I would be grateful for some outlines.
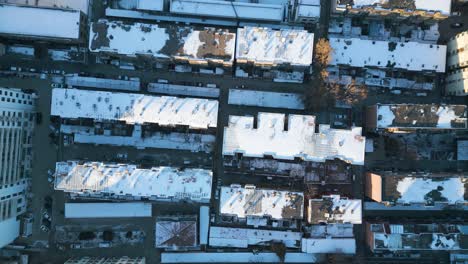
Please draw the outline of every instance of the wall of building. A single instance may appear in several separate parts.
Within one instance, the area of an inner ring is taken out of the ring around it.
[[[35,105],[33,95],[26,94],[17,89],[0,88],[0,222],[15,218],[26,211],[26,201],[25,192],[28,186],[28,179],[30,175],[32,155],[31,148],[32,135],[34,126],[35,118],[33,113]],[[7,230],[0,230],[0,235]],[[4,228],[10,228],[5,225]]]

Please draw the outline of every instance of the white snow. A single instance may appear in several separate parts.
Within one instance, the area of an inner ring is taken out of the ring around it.
[[[309,210],[312,210],[312,202],[320,202],[326,200],[332,200],[332,205],[331,209],[335,212],[331,213],[326,213],[327,219],[327,223],[341,223],[362,224],[362,204],[361,200],[353,199],[341,198],[340,195],[328,195],[330,196],[325,196],[321,199],[309,199]],[[312,215],[309,215],[309,223],[317,223],[312,219]]]
[[[200,32],[198,31],[193,31],[195,32],[190,32],[184,39],[184,44],[183,49],[186,54],[193,57],[197,57],[198,50],[200,46]]]
[[[349,65],[355,67],[369,67],[388,68],[389,64],[394,64],[393,68],[410,70],[411,71],[428,71],[445,72],[446,52],[446,46],[433,44],[414,42],[394,42],[375,40],[371,40],[355,38],[348,38],[330,37],[330,45],[333,50],[331,54],[332,59],[330,65]],[[392,51],[389,50],[389,43],[395,44],[395,49]],[[361,52],[365,49],[365,53]]]
[[[68,50],[58,50],[48,49],[48,54],[51,59],[57,61],[70,61],[71,59],[70,55]]]
[[[130,202],[128,203],[65,203],[65,218],[114,218],[137,217],[152,217],[152,207],[150,203],[134,202]]]
[[[442,13],[443,14],[450,15],[451,11],[451,0],[415,0],[416,9],[420,10],[433,11],[438,11]]]
[[[169,133],[155,132],[151,136],[141,137],[141,135],[125,136],[118,136],[98,135],[83,133],[75,133],[74,138],[74,143],[82,143],[100,145],[104,145],[123,146],[134,147],[138,149],[153,148],[187,150],[194,152],[204,152],[208,153],[213,151],[214,145],[216,139],[214,135],[206,134],[201,134],[181,133],[173,132]]]
[[[442,197],[446,198],[448,203],[452,204],[464,201],[464,192],[465,194],[464,180],[461,178],[449,178],[442,180],[425,179],[421,178],[410,177],[406,177],[401,180],[397,183],[397,190],[400,194],[401,198],[398,199],[398,202],[407,203],[426,203],[425,195],[434,190],[437,190],[438,187],[442,187],[441,193]]]
[[[179,252],[175,253],[169,253],[163,252],[161,255],[161,263],[204,263],[202,264],[211,263],[279,263],[281,262],[276,253],[269,253],[257,252],[253,253],[247,252],[199,252],[183,253]],[[284,263],[317,263],[320,258],[313,254],[290,252],[285,254]]]
[[[231,64],[234,58],[235,33],[231,33],[226,30],[220,30],[211,28],[197,29],[193,27],[173,26],[164,26],[151,24],[135,23],[130,24],[119,21],[113,21],[101,20],[90,26],[90,32],[89,49],[93,52],[110,52],[128,56],[145,55],[149,55],[156,58],[185,60],[210,61],[227,64]],[[219,43],[221,38],[226,40],[224,49],[219,48],[211,43],[206,43],[200,40],[200,34],[203,32],[208,35],[212,35],[213,39]],[[168,45],[180,45],[181,49],[169,53],[162,49]],[[209,46],[212,51],[204,54],[204,46]],[[176,30],[176,36],[169,36],[169,30]],[[181,36],[183,32],[189,34],[183,38]],[[107,30],[96,30],[103,27],[107,27]],[[130,38],[132,40],[131,45],[127,45]],[[225,56],[222,59],[220,55]]]
[[[451,10],[451,0],[415,0],[416,10],[431,11],[438,11],[444,14],[450,14]],[[379,9],[385,9],[381,6],[391,1],[389,0],[354,0],[352,6],[355,8],[361,8],[374,5]]]
[[[134,80],[124,80],[108,79],[92,77],[82,76],[78,76],[77,74],[65,75],[65,84],[69,86],[78,87],[85,87],[105,89],[110,89],[128,91],[134,91],[136,92],[140,90],[140,81]]]
[[[450,236],[454,236],[458,237],[458,234],[445,235],[443,234],[433,234],[433,240],[431,244],[431,249],[451,250],[455,250],[460,249],[460,247],[458,241],[456,241]]]
[[[228,102],[229,104],[242,105],[253,106],[266,107],[279,108],[304,110],[304,105],[301,98],[301,95],[292,93],[286,93],[268,92],[260,91],[246,90],[230,89]]]
[[[151,96],[140,94],[97,91],[55,88],[52,92],[51,115],[58,116],[65,118],[86,118],[108,120],[118,120],[133,124],[153,123],[165,126],[187,125],[192,128],[205,129],[212,127],[216,127],[217,123],[218,101],[214,100],[190,98],[181,98],[165,96]]]
[[[78,40],[80,37],[80,11],[69,10],[51,9],[22,6],[4,5],[0,3],[0,34],[17,35],[32,37],[52,38]]]
[[[327,253],[334,254],[332,253],[341,254],[356,254],[356,242],[354,238],[302,238],[302,252],[311,253]]]
[[[19,236],[20,230],[20,221],[16,219],[16,216],[15,218],[11,218],[0,221],[0,235],[1,233],[0,240],[0,248],[2,248],[7,245],[11,243]]]
[[[257,64],[290,64],[294,66],[302,66],[306,67],[311,65],[312,61],[314,34],[303,30],[288,29],[274,30],[272,28],[260,27],[252,27],[246,26],[237,30],[236,58],[238,62],[242,63],[253,62]]]
[[[380,105],[378,106],[377,115],[377,127],[391,127],[395,118],[395,116],[392,110],[390,105]]]
[[[6,50],[7,53],[19,54],[29,56],[34,56],[34,49],[33,47],[21,46],[8,46]]]
[[[164,0],[137,0],[137,9],[142,10],[161,11],[163,11],[164,5]]]
[[[302,219],[303,215],[303,193],[297,192],[258,189],[254,188],[245,188],[238,186],[233,186],[229,187],[221,187],[220,204],[220,214],[235,215],[240,218],[244,218],[248,216],[254,216],[263,217],[270,216],[274,219],[283,219],[289,217],[284,217],[283,212],[284,209],[288,208],[295,213],[290,213],[290,218],[297,219]],[[300,208],[296,208],[295,202],[296,200],[300,201]]]
[[[166,200],[177,199],[175,200],[186,199],[201,202],[205,202],[210,200],[211,196],[212,172],[210,170],[198,169],[186,169],[182,171],[175,168],[167,167],[154,167],[150,169],[141,169],[134,165],[126,164],[108,164],[96,162],[87,162],[80,165],[77,161],[56,162],[55,189],[78,194],[90,194],[94,195],[101,194],[105,194],[114,195],[111,197],[123,196],[152,198]]]
[[[223,155],[233,155],[237,152],[249,157],[264,157],[264,155],[271,155],[276,159],[292,160],[297,157],[307,160],[321,162],[326,160],[338,158],[350,163],[360,165],[364,164],[365,142],[365,137],[361,137],[362,127],[355,127],[349,130],[339,129],[333,129],[328,125],[319,125],[319,133],[315,133],[315,117],[306,115],[289,115],[287,132],[284,129],[285,115],[273,113],[259,113],[258,117],[257,128],[254,128],[254,117],[230,116],[228,127],[224,127],[223,150]]]
[[[437,114],[439,118],[438,120],[437,127],[440,128],[451,128],[452,126],[451,121],[452,121],[458,118],[458,116],[456,116],[454,110],[448,106],[440,106],[437,111]]]
[[[158,93],[172,95],[183,95],[188,96],[201,97],[218,98],[221,91],[217,88],[213,88],[194,86],[182,85],[163,83],[148,83],[147,88],[148,92],[153,93]]]
[[[298,248],[302,237],[302,233],[298,232],[255,229],[236,228],[224,227],[216,227],[212,226],[210,229],[209,240],[209,245],[212,247],[225,247],[246,248],[250,245],[269,245],[272,241],[281,242],[288,248]]]
[[[170,12],[175,13],[189,15],[208,16],[217,17],[234,18],[258,20],[281,21],[283,20],[283,5],[277,4],[264,4],[244,2],[209,0],[172,0],[170,4]]]
[[[53,8],[68,9],[79,10],[85,14],[89,13],[88,12],[89,4],[89,0],[71,0],[73,1],[67,0],[33,0],[35,1],[29,0],[1,0],[0,3],[4,3],[16,5],[27,5],[35,7],[42,7]]]
[[[111,21],[101,20],[94,25],[93,22],[90,27],[90,51],[95,52],[108,51],[126,55],[147,54],[157,57],[168,57],[160,52],[161,50],[169,39],[169,34],[167,33],[165,28],[162,28],[157,25],[138,23],[130,24],[119,21]],[[110,41],[108,46],[103,45],[93,49],[92,42],[99,38],[106,38]],[[107,27],[106,36],[100,36],[98,31],[97,33],[92,29],[99,24],[105,24]],[[127,42],[131,39],[131,45]]]

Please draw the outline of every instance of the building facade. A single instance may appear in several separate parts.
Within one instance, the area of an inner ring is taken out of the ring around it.
[[[35,104],[33,95],[25,93],[18,89],[4,88],[0,88],[0,196],[0,235],[0,248],[10,243],[19,235],[20,223],[17,217],[26,211],[27,199],[26,195],[29,185],[29,180],[31,176],[32,148],[32,137],[35,121],[35,116],[34,112]]]
[[[468,31],[465,31],[458,34],[450,39],[447,44],[447,65],[448,73],[446,79],[446,92],[448,95],[463,96],[468,95]]]

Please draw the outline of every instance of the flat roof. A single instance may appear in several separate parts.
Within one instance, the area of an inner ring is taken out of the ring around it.
[[[302,94],[290,93],[267,92],[265,91],[243,90],[237,89],[229,89],[229,94],[228,103],[230,104],[252,106],[267,107],[276,108],[297,109],[302,110],[305,108],[303,102],[301,98]]]
[[[229,116],[229,121],[228,126],[224,128],[223,149],[223,155],[232,155],[240,153],[248,157],[262,157],[269,155],[276,159],[292,160],[297,157],[310,161],[324,162],[326,160],[340,159],[353,164],[364,165],[365,143],[365,137],[361,136],[362,131],[362,127],[355,127],[349,130],[339,129],[333,129],[328,125],[319,125],[319,132],[315,134],[315,117],[308,115],[289,115],[287,121],[287,130],[285,130],[285,122],[286,118],[285,114],[269,113],[258,113],[257,128],[254,127],[254,117],[244,116]]]
[[[150,203],[134,202],[128,203],[65,203],[65,218],[114,218],[137,217],[152,217],[152,207]]]
[[[17,217],[13,217],[8,219],[0,221],[0,231],[2,235],[0,237],[0,248],[2,248],[7,245],[11,243],[19,236],[20,226],[20,221],[15,218]]]
[[[304,196],[302,192],[295,192],[275,190],[260,189],[249,187],[244,188],[240,186],[232,186],[228,187],[221,187],[220,204],[220,213],[227,215],[234,215],[240,218],[244,218],[249,216],[260,217],[270,217],[273,219],[303,219],[303,214]]]
[[[222,227],[215,227],[210,227],[209,244],[212,247],[223,247],[246,248],[249,246],[260,245],[269,245],[272,241],[281,242],[288,248],[299,248],[302,235],[300,232],[282,231],[269,230],[240,228]]]
[[[155,234],[155,244],[156,248],[166,248],[175,250],[180,249],[193,247],[197,246],[198,235],[197,232],[197,221],[188,221],[182,220],[180,221],[156,221]]]
[[[320,258],[313,254],[289,252],[285,254],[285,259],[281,261],[276,253],[267,253],[257,252],[253,253],[249,252],[203,252],[183,253],[179,252],[175,253],[171,253],[163,252],[161,255],[161,263],[233,263],[281,263],[279,262],[288,263],[316,263]]]
[[[87,15],[88,11],[89,5],[89,0],[72,0],[74,1],[66,0],[33,0],[35,1],[27,0],[0,0],[0,4],[4,3],[8,4],[21,5],[26,5],[40,7],[56,8],[67,9],[79,10]]]
[[[188,15],[207,16],[229,18],[235,18],[251,20],[282,21],[284,16],[284,10],[283,5],[277,4],[268,4],[230,1],[210,0],[172,0],[170,4],[170,12],[175,13]]]
[[[429,128],[444,129],[465,129],[468,127],[467,120],[467,105],[447,105],[425,104],[378,104],[376,116],[377,118],[377,128]]]
[[[296,16],[301,17],[311,17],[318,18],[320,17],[321,9],[320,5],[315,5],[299,4],[296,12],[297,12]]]
[[[328,196],[324,196],[320,199],[309,199],[309,208],[308,219],[309,223],[317,224],[322,222],[329,223],[341,223],[362,224],[362,201],[358,199],[349,199],[340,197],[340,195],[330,195]]]
[[[198,29],[188,26],[164,25],[155,24],[133,23],[118,21],[100,20],[91,24],[90,29],[89,48],[91,52],[108,52],[131,56],[142,55],[147,55],[161,59],[176,59],[203,62],[209,61],[218,63],[231,64],[234,58],[235,38],[236,34],[232,33],[225,29],[206,28]],[[132,45],[128,45],[128,39],[132,39]]]
[[[131,80],[127,80],[109,79],[92,77],[84,76],[80,76],[76,74],[72,74],[70,75],[66,75],[64,79],[65,83],[70,86],[79,87],[85,87],[106,89],[110,89],[126,91],[132,91],[136,92],[140,90],[140,81]]]
[[[387,230],[383,229],[382,224],[370,224],[370,234],[373,238],[371,246],[372,250],[388,250],[392,251],[403,250],[407,251],[412,250],[442,250],[446,251],[453,250],[464,250],[468,249],[468,245],[466,242],[466,236],[463,232],[468,226],[464,225],[444,225],[446,229],[440,228],[432,228],[435,226],[443,226],[439,224],[426,224],[414,225],[412,226],[403,224],[403,225],[392,224],[388,226]],[[422,231],[415,230],[417,228]]]
[[[330,37],[330,45],[332,49],[330,65],[347,65],[355,67],[365,67],[394,68],[412,71],[426,71],[445,72],[446,54],[446,46],[433,44],[414,42],[400,42],[373,40],[353,38]],[[365,53],[361,52],[365,49]]]
[[[20,6],[0,4],[0,34],[30,37],[51,38],[77,40],[80,38],[80,18],[81,16],[80,11],[72,10],[55,9],[24,6]],[[34,24],[30,22],[34,20]],[[60,24],[56,22],[60,20]]]
[[[449,204],[464,203],[468,200],[468,178],[465,174],[448,173],[450,172],[429,174],[425,173],[398,173],[385,172],[378,174],[374,173],[365,175],[368,179],[367,185],[371,185],[374,197],[370,197],[379,202],[379,200],[392,202],[393,201],[400,204],[413,204],[418,203],[422,204],[433,203],[445,203]]]
[[[290,64],[294,66],[307,66],[311,65],[312,61],[314,38],[314,34],[310,33],[305,30],[285,29],[275,30],[271,28],[261,27],[251,27],[247,26],[242,28],[237,28],[236,58],[237,62],[253,62],[257,64]]]
[[[464,139],[466,140],[457,140],[457,160],[466,161],[468,161],[468,139]]]
[[[57,162],[54,189],[77,194],[90,194],[94,195],[101,194],[107,194],[111,197],[123,196],[153,198],[166,200],[167,199],[187,199],[195,201],[209,200],[211,196],[212,171],[201,169],[190,169],[180,170],[176,168],[168,167],[154,167],[150,169],[143,169],[139,168],[135,165],[125,164],[109,164],[97,162],[86,162],[81,164],[76,161],[68,161],[64,162]]]
[[[315,254],[320,253],[326,253],[349,254],[356,254],[356,242],[354,238],[302,238],[302,251],[307,253],[311,253]]]
[[[169,126],[184,125],[193,128],[205,129],[217,126],[218,101],[205,99],[191,98],[182,98],[167,96],[152,96],[140,94],[70,89],[56,88],[52,90],[51,116],[59,116],[63,118],[86,118],[104,120],[113,120],[124,121],[130,124],[142,124],[147,123],[158,124],[164,126]]]
[[[164,7],[164,0],[137,0],[137,9],[140,10],[163,11]]]
[[[354,8],[362,8],[371,7],[379,10],[382,9],[387,10],[398,9],[402,9],[410,11],[414,11],[419,10],[433,12],[440,12],[443,14],[450,15],[451,9],[451,0],[420,0],[402,1],[380,0],[355,0],[351,1],[347,0],[336,0],[338,5],[344,7],[348,5]]]

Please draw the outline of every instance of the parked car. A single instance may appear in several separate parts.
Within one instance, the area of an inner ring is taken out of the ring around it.
[[[51,230],[47,227],[48,226],[43,225],[41,225],[40,230],[47,233]]]

